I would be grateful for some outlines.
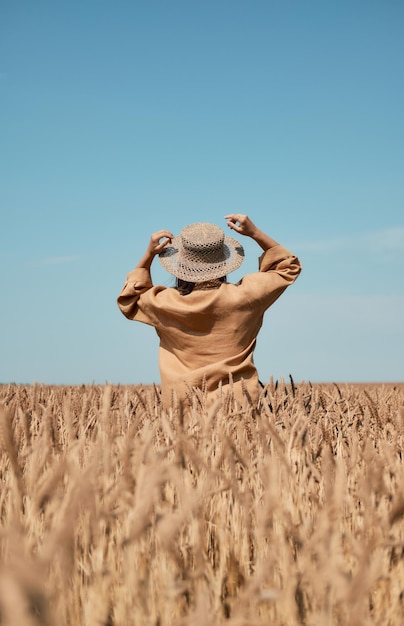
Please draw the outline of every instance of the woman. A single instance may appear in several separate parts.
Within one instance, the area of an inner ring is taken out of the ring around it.
[[[163,405],[167,408],[175,401],[188,405],[197,389],[203,389],[210,401],[229,389],[241,404],[248,393],[254,404],[258,403],[260,387],[253,356],[257,336],[262,324],[264,313],[297,277],[301,270],[300,262],[294,255],[263,232],[244,214],[230,214],[225,217],[228,227],[241,235],[252,238],[262,249],[258,272],[247,275],[237,284],[227,283],[226,276],[240,266],[244,258],[243,248],[235,239],[225,236],[222,229],[212,224],[199,223],[186,226],[177,237],[167,230],[162,230],[152,235],[146,252],[133,271],[128,274],[126,282],[118,298],[118,307],[127,318],[145,323],[154,327],[160,339],[159,362]],[[166,270],[177,278],[176,287],[153,286],[150,272],[152,263],[157,254]]]

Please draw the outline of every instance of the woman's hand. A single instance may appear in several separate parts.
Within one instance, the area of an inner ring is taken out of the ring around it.
[[[144,268],[149,270],[151,266],[153,260],[155,256],[159,254],[164,247],[169,243],[171,243],[171,241],[174,236],[170,231],[165,230],[161,230],[157,232],[152,234],[146,251],[144,255],[135,268]]]
[[[279,244],[257,227],[247,215],[243,214],[229,214],[224,217],[228,220],[227,225],[233,230],[234,230],[240,234],[250,237],[265,251]]]
[[[254,238],[257,228],[250,218],[244,214],[229,214],[224,217],[228,220],[227,224],[230,228],[234,230],[240,234]]]
[[[147,250],[147,252],[152,256],[159,254],[164,247],[169,243],[171,243],[171,241],[174,236],[172,233],[166,230],[161,230],[152,234],[150,240]]]

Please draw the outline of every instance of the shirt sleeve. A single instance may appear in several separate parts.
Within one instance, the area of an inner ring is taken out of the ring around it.
[[[295,281],[299,275],[301,270],[301,264],[298,258],[291,252],[282,246],[278,244],[263,253],[259,259],[259,272],[245,276],[241,282],[243,296],[245,299],[246,306],[252,308],[257,307],[261,314],[273,304],[285,290],[285,289]]]
[[[141,295],[153,287],[153,285],[150,272],[144,268],[136,268],[127,275],[126,281],[117,299],[118,306],[121,311],[128,319],[141,321],[145,323],[151,323],[151,321],[145,313],[138,308],[138,301]]]
[[[259,268],[260,272],[268,272],[272,271],[276,272],[285,284],[287,286],[295,281],[300,273],[302,268],[300,261],[294,254],[284,247],[280,245],[276,245],[263,253],[259,259]]]

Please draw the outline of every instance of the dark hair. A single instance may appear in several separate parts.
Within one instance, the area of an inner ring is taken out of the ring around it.
[[[192,292],[195,286],[195,282],[190,282],[177,278],[176,281],[176,288],[182,296],[183,295],[187,295]]]
[[[196,283],[183,280],[179,278],[176,278],[176,288],[179,292],[183,296],[187,295],[191,293],[195,287]],[[217,279],[218,280],[223,283],[226,282],[227,278],[228,277],[224,276]],[[208,282],[210,281],[205,281]]]

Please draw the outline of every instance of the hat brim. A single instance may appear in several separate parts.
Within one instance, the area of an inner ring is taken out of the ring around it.
[[[200,283],[225,276],[239,268],[244,260],[244,250],[241,244],[233,238],[225,236],[223,247],[223,257],[220,261],[214,262],[207,262],[199,261],[193,262],[184,258],[182,252],[183,250],[181,236],[173,237],[171,244],[166,246],[159,255],[159,259],[163,267],[171,274],[178,278],[188,282]]]

